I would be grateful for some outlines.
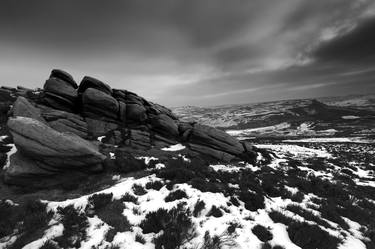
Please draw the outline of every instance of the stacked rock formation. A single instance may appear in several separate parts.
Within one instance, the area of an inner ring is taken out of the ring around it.
[[[71,75],[61,70],[53,70],[49,78],[45,83],[43,90],[35,91],[26,89],[22,94],[18,94],[15,90],[3,88],[0,93],[8,92],[12,93],[13,98],[19,96],[13,105],[8,122],[8,126],[18,150],[10,159],[10,165],[6,170],[6,180],[31,175],[47,175],[74,169],[92,172],[100,171],[105,157],[98,149],[98,137],[104,136],[103,143],[146,151],[152,149],[159,149],[179,143],[183,144],[189,153],[197,155],[202,155],[213,160],[227,162],[234,160],[254,161],[256,155],[251,145],[240,141],[217,129],[199,124],[183,122],[166,107],[148,101],[134,93],[126,90],[113,89],[108,85],[94,78],[86,76],[78,86]]]

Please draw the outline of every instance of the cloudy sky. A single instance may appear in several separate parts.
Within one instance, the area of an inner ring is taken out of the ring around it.
[[[21,85],[31,87],[41,87],[52,68],[61,68],[71,73],[78,82],[86,74],[105,81],[113,87],[131,90],[147,98],[168,106],[193,105],[205,106],[233,103],[244,103],[282,99],[368,93],[375,93],[375,2],[371,0],[174,0],[113,0],[109,1],[93,0],[66,0],[62,1],[48,0],[23,1],[18,0],[2,0],[0,10],[0,84],[11,86]]]

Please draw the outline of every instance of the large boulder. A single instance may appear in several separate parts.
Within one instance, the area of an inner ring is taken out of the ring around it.
[[[44,87],[44,91],[52,93],[60,96],[63,97],[72,102],[73,105],[75,105],[77,100],[77,92],[75,88],[69,83],[60,79],[56,78],[49,78],[45,83]]]
[[[56,109],[65,111],[69,112],[73,112],[76,111],[76,108],[73,102],[57,94],[56,94],[49,92],[45,92],[45,95],[44,100],[45,104]]]
[[[84,93],[87,89],[91,88],[96,89],[100,91],[109,95],[112,95],[112,91],[113,92],[110,86],[99,80],[89,76],[85,76],[82,80],[78,89],[78,93],[80,94]]]
[[[44,92],[45,96],[44,100],[46,104],[56,109],[71,112],[77,111],[77,107],[78,97],[76,89],[72,85],[72,84],[68,82],[61,79],[52,77],[48,79],[45,83],[44,88]]]
[[[70,74],[62,70],[58,69],[53,69],[50,75],[50,78],[57,78],[62,80],[70,84],[74,89],[78,88],[78,86],[74,79],[73,78]]]
[[[193,129],[190,135],[189,139],[189,143],[206,146],[216,150],[225,152],[234,155],[239,155],[244,152],[244,148],[240,141],[226,133],[225,132],[208,126],[196,124]]]
[[[126,119],[135,122],[144,122],[147,118],[146,109],[143,105],[139,104],[132,103],[128,103],[126,106]]]
[[[150,122],[153,130],[156,131],[161,134],[168,137],[173,137],[175,138],[179,136],[178,126],[177,122],[170,117],[165,114],[160,114],[156,116],[152,116],[150,119]]]
[[[118,119],[119,108],[119,104],[117,100],[111,96],[99,90],[93,88],[89,88],[83,93],[82,98],[83,114],[88,117],[106,117],[114,119]]]
[[[30,158],[39,161],[59,170],[66,169],[78,169],[82,168],[87,169],[91,167],[95,168],[102,163],[105,158],[98,150],[98,148],[88,141],[87,141],[76,135],[69,133],[61,133],[42,123],[34,119],[22,117],[18,117],[14,118],[10,118],[8,122],[8,126],[13,136],[14,142],[17,148]]]

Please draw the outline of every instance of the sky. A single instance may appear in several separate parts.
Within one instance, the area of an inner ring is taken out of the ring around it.
[[[13,86],[42,87],[51,70],[57,68],[69,71],[78,83],[86,74],[95,77],[115,88],[131,90],[148,99],[167,106],[180,106],[184,105],[207,106],[226,104],[247,103],[275,100],[356,94],[375,93],[375,0],[177,0],[66,0],[62,1],[50,0],[23,1],[19,0],[1,0],[0,15],[0,85]]]

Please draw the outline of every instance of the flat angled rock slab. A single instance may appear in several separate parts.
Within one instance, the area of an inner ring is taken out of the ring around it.
[[[105,158],[105,156],[99,152],[97,147],[91,143],[74,134],[68,133],[61,133],[38,121],[30,118],[20,117],[9,119],[8,126],[12,135],[17,148],[18,148],[27,156],[46,163],[50,165],[59,168],[90,167],[88,166],[100,164]]]
[[[208,126],[196,124],[192,131],[189,139],[189,143],[198,144],[215,149],[221,151],[235,155],[238,155],[244,152],[244,148],[242,144],[235,138],[222,131]]]
[[[88,131],[87,124],[85,123],[81,124],[77,124],[74,120],[66,119],[59,119],[59,120],[48,122],[49,126],[57,131],[62,132],[69,132],[79,136],[83,138],[87,138],[88,136]]]

